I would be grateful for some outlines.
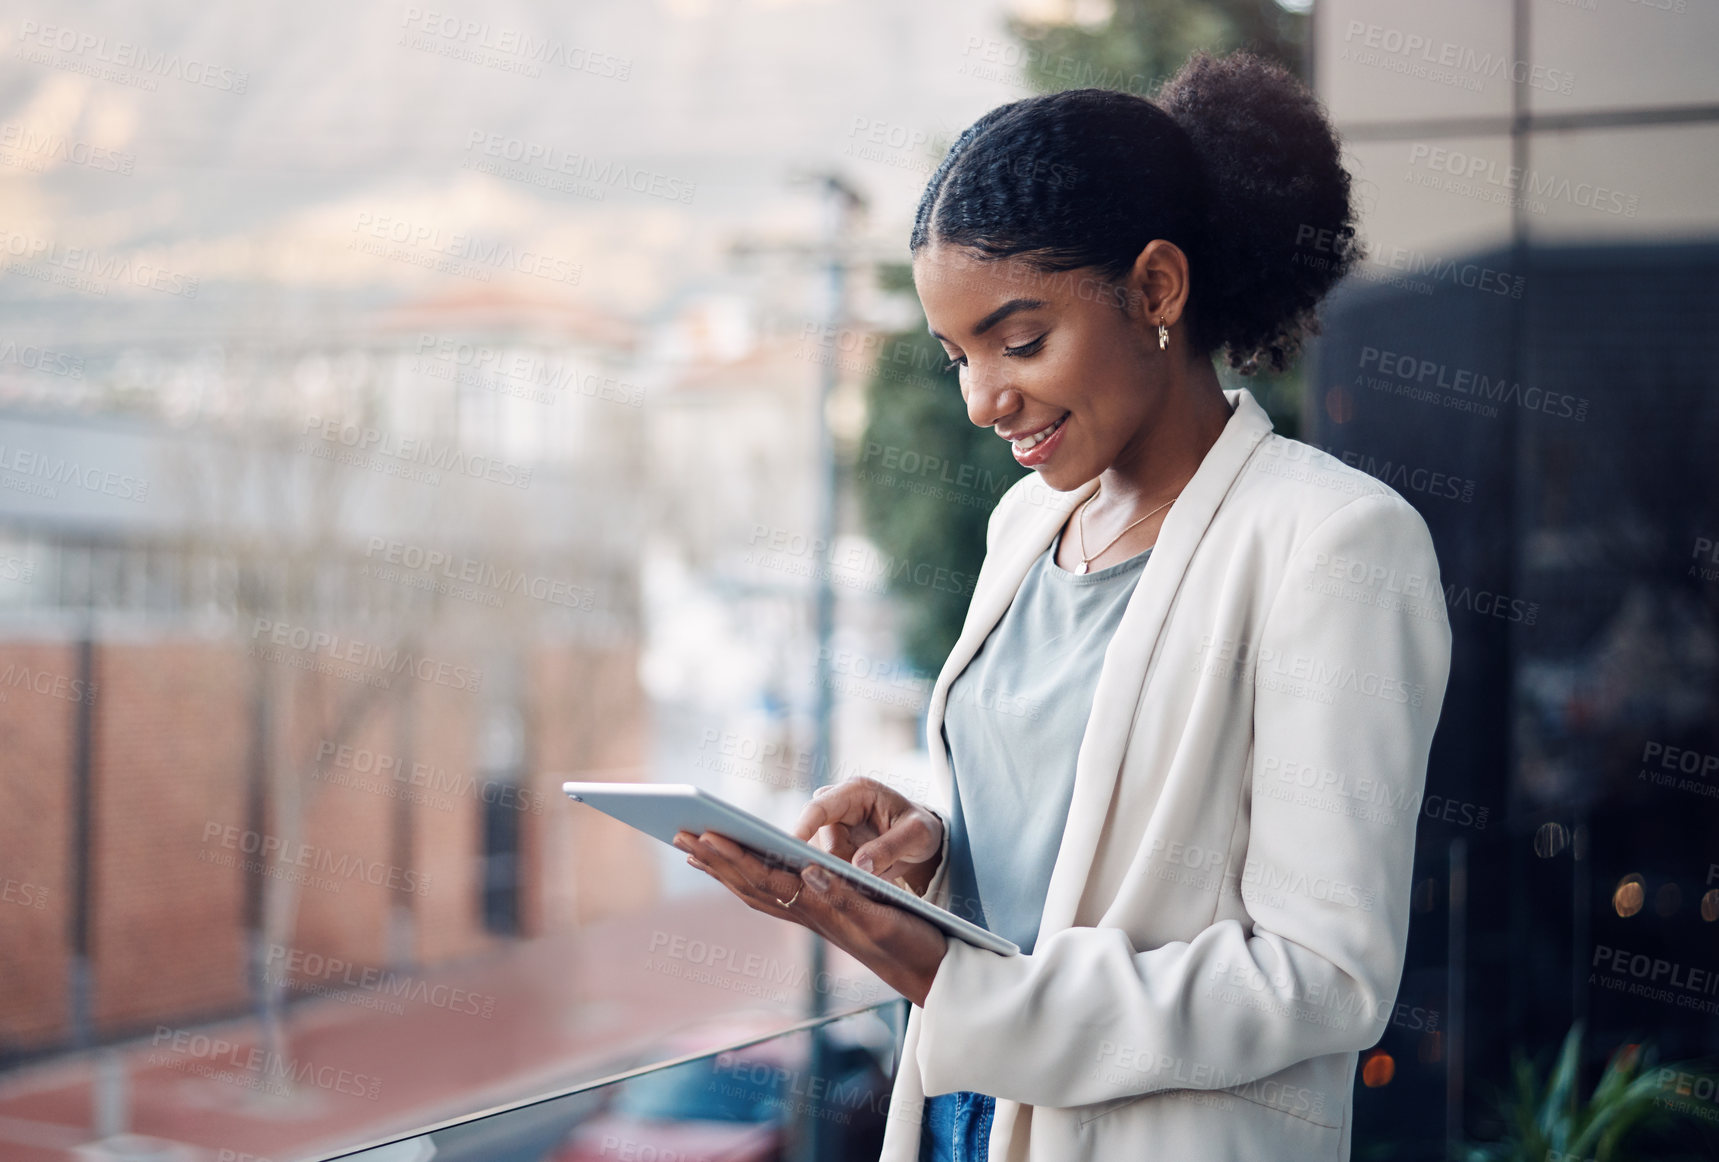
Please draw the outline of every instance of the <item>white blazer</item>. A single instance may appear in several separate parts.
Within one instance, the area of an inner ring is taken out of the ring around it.
[[[1451,638],[1434,548],[1423,518],[1393,489],[1311,446],[1279,436],[1248,391],[1229,390],[1234,413],[1173,507],[1106,653],[1077,761],[1074,792],[1033,954],[1008,958],[952,940],[923,1006],[910,1010],[881,1162],[915,1162],[925,1095],[970,1090],[997,1097],[990,1162],[1347,1160],[1357,1053],[1381,1039],[1400,983],[1409,917],[1411,865],[1427,758],[1448,678]],[[928,806],[948,820],[953,788],[941,734],[948,689],[1010,604],[1029,567],[1095,481],[1061,494],[1031,474],[1007,490],[990,519],[985,556],[962,632],[932,690],[926,727],[932,767]],[[926,898],[949,905],[945,858]]]

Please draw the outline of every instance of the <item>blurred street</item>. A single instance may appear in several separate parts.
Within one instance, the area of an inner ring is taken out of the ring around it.
[[[415,974],[401,1015],[372,1008],[387,993],[363,988],[294,1003],[287,1021],[289,1061],[303,1080],[286,1087],[242,1067],[261,1043],[257,1024],[248,1019],[179,1030],[14,1073],[0,1083],[0,1157],[10,1162],[76,1162],[77,1148],[95,1138],[97,1072],[109,1052],[122,1062],[129,1132],[200,1149],[186,1158],[231,1158],[248,1154],[278,1162],[301,1159],[599,1078],[641,1064],[641,1054],[675,1031],[746,1008],[777,1015],[785,1026],[805,1013],[806,933],[754,913],[728,898],[704,892],[680,897],[648,912],[599,922],[579,934],[518,943],[493,956]],[[837,952],[832,969],[841,982],[828,987],[832,1009],[853,1008],[891,995],[874,977]],[[451,998],[441,1006],[411,996]],[[462,1012],[470,997],[479,1012]]]

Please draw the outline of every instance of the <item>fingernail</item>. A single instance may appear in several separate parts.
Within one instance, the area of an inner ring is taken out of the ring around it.
[[[855,867],[862,871],[871,872],[874,867],[874,861],[869,853],[863,853],[856,856],[853,862]]]
[[[806,881],[815,892],[826,892],[830,885],[829,875],[822,868],[815,865],[811,865],[806,868],[805,875]]]

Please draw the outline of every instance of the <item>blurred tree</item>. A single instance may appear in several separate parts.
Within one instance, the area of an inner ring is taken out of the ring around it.
[[[936,675],[957,636],[970,600],[972,581],[984,556],[986,520],[1005,489],[1024,473],[1003,441],[969,421],[955,372],[943,370],[948,361],[939,343],[927,332],[922,319],[918,326],[884,337],[868,387],[867,422],[853,477],[866,532],[892,562],[890,589],[903,613],[902,646],[907,661],[922,673]],[[911,271],[903,264],[882,269],[879,279],[887,290],[912,296]],[[945,570],[945,578],[923,583],[922,565]]]
[[[1064,18],[1049,20],[1017,16],[1010,19],[1010,32],[1033,52],[1026,55],[1026,82],[1044,92],[1080,87],[1113,88],[1148,96],[1198,49],[1218,53],[1244,48],[1280,62],[1306,80],[1307,16],[1273,0],[1112,0],[1103,4],[1066,4]],[[1082,19],[1089,9],[1096,9],[1101,19]]]

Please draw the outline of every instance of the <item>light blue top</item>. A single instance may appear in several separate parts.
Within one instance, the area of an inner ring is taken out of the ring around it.
[[[950,910],[1018,944],[1025,954],[1033,949],[1072,796],[1078,751],[1085,731],[1104,654],[1152,550],[1080,576],[1055,565],[1061,533],[1028,571],[1009,608],[950,688],[943,730],[955,784],[948,851]]]

